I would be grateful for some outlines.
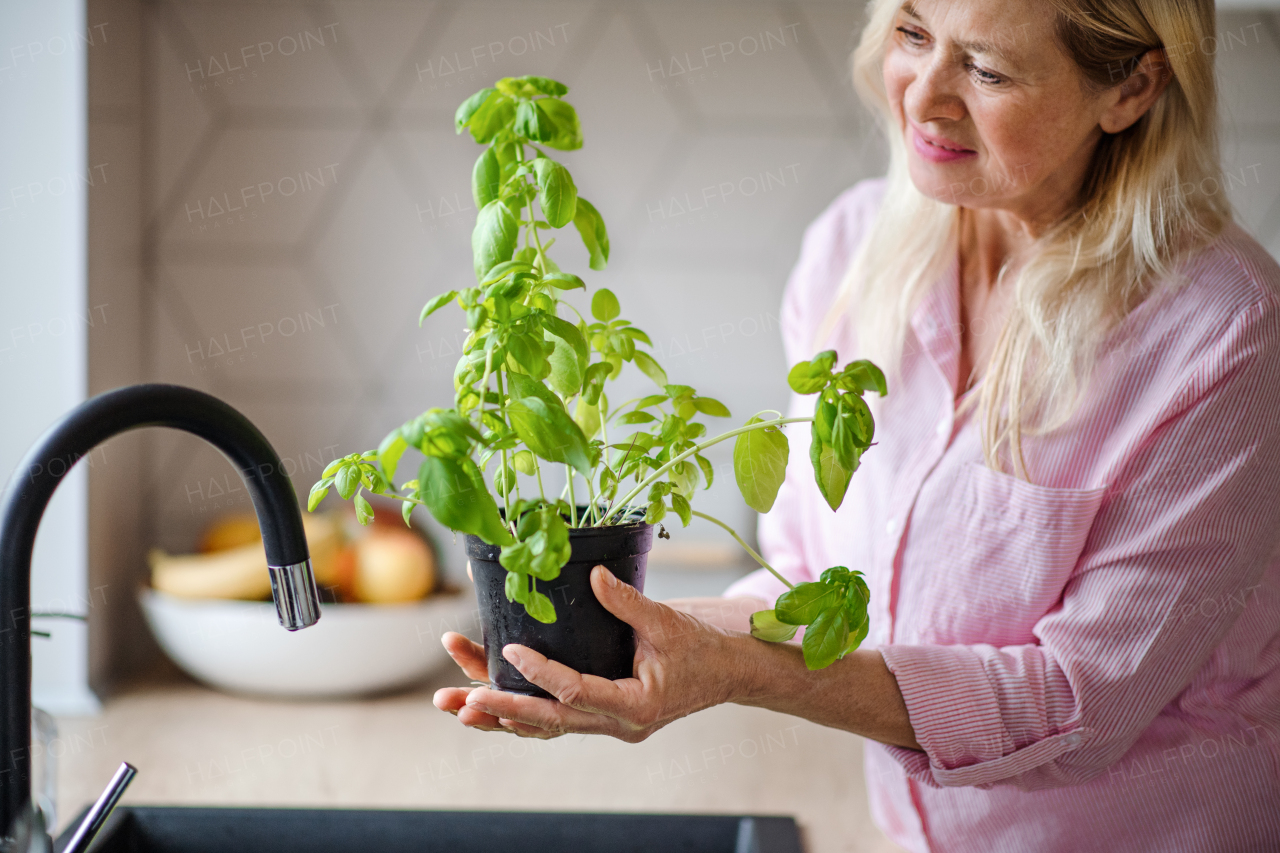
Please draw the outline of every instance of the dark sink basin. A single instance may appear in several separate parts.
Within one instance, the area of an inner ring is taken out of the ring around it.
[[[547,813],[315,809],[207,808],[122,806],[115,811],[90,849],[92,853],[353,853],[358,850],[385,853],[492,853],[499,850],[526,853],[795,853],[802,853],[797,826],[792,818],[751,816]],[[59,852],[69,839],[70,831],[55,846]]]

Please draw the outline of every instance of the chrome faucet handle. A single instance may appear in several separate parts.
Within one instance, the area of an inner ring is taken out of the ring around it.
[[[295,631],[315,624],[320,619],[319,598],[310,559],[302,562],[280,567],[268,566],[279,623],[289,631]]]
[[[84,853],[88,848],[103,826],[138,771],[126,762],[122,762],[100,797],[88,811],[75,833],[61,853]]]

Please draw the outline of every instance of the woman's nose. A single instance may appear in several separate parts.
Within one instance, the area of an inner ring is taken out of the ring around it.
[[[958,121],[964,117],[966,110],[963,100],[956,89],[953,69],[950,63],[940,56],[935,55],[922,64],[911,83],[907,87],[904,98],[904,109],[908,118],[919,125],[938,120]]]

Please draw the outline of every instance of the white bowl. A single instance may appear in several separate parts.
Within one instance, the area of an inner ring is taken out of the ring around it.
[[[450,630],[473,634],[478,628],[478,609],[472,591],[439,593],[419,602],[396,605],[321,604],[321,619],[309,628],[290,633],[280,626],[272,602],[186,599],[143,587],[138,597],[152,632],[168,656],[191,676],[218,689],[265,696],[319,699],[357,696],[400,688],[419,682],[450,660],[439,641],[442,634]]]

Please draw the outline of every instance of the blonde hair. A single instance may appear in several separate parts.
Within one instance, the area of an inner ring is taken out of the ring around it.
[[[1060,427],[1074,410],[1103,338],[1168,274],[1177,258],[1215,238],[1230,220],[1230,208],[1222,193],[1182,193],[1180,186],[1222,185],[1218,154],[1216,91],[1212,58],[1197,47],[1216,33],[1212,0],[1055,0],[1058,41],[1080,68],[1086,86],[1099,90],[1122,82],[1146,51],[1165,47],[1172,78],[1149,111],[1130,128],[1101,138],[1075,208],[1038,238],[1031,257],[1013,275],[1010,306],[977,396],[986,464],[1001,471],[1007,459],[1016,475],[1027,478],[1021,438]],[[881,209],[842,286],[835,313],[852,309],[861,347],[896,374],[910,317],[921,298],[957,258],[961,208],[923,196],[908,177],[903,136],[891,119],[880,67],[901,0],[870,0],[868,22],[852,60],[858,94],[879,114],[891,143],[888,185]]]

